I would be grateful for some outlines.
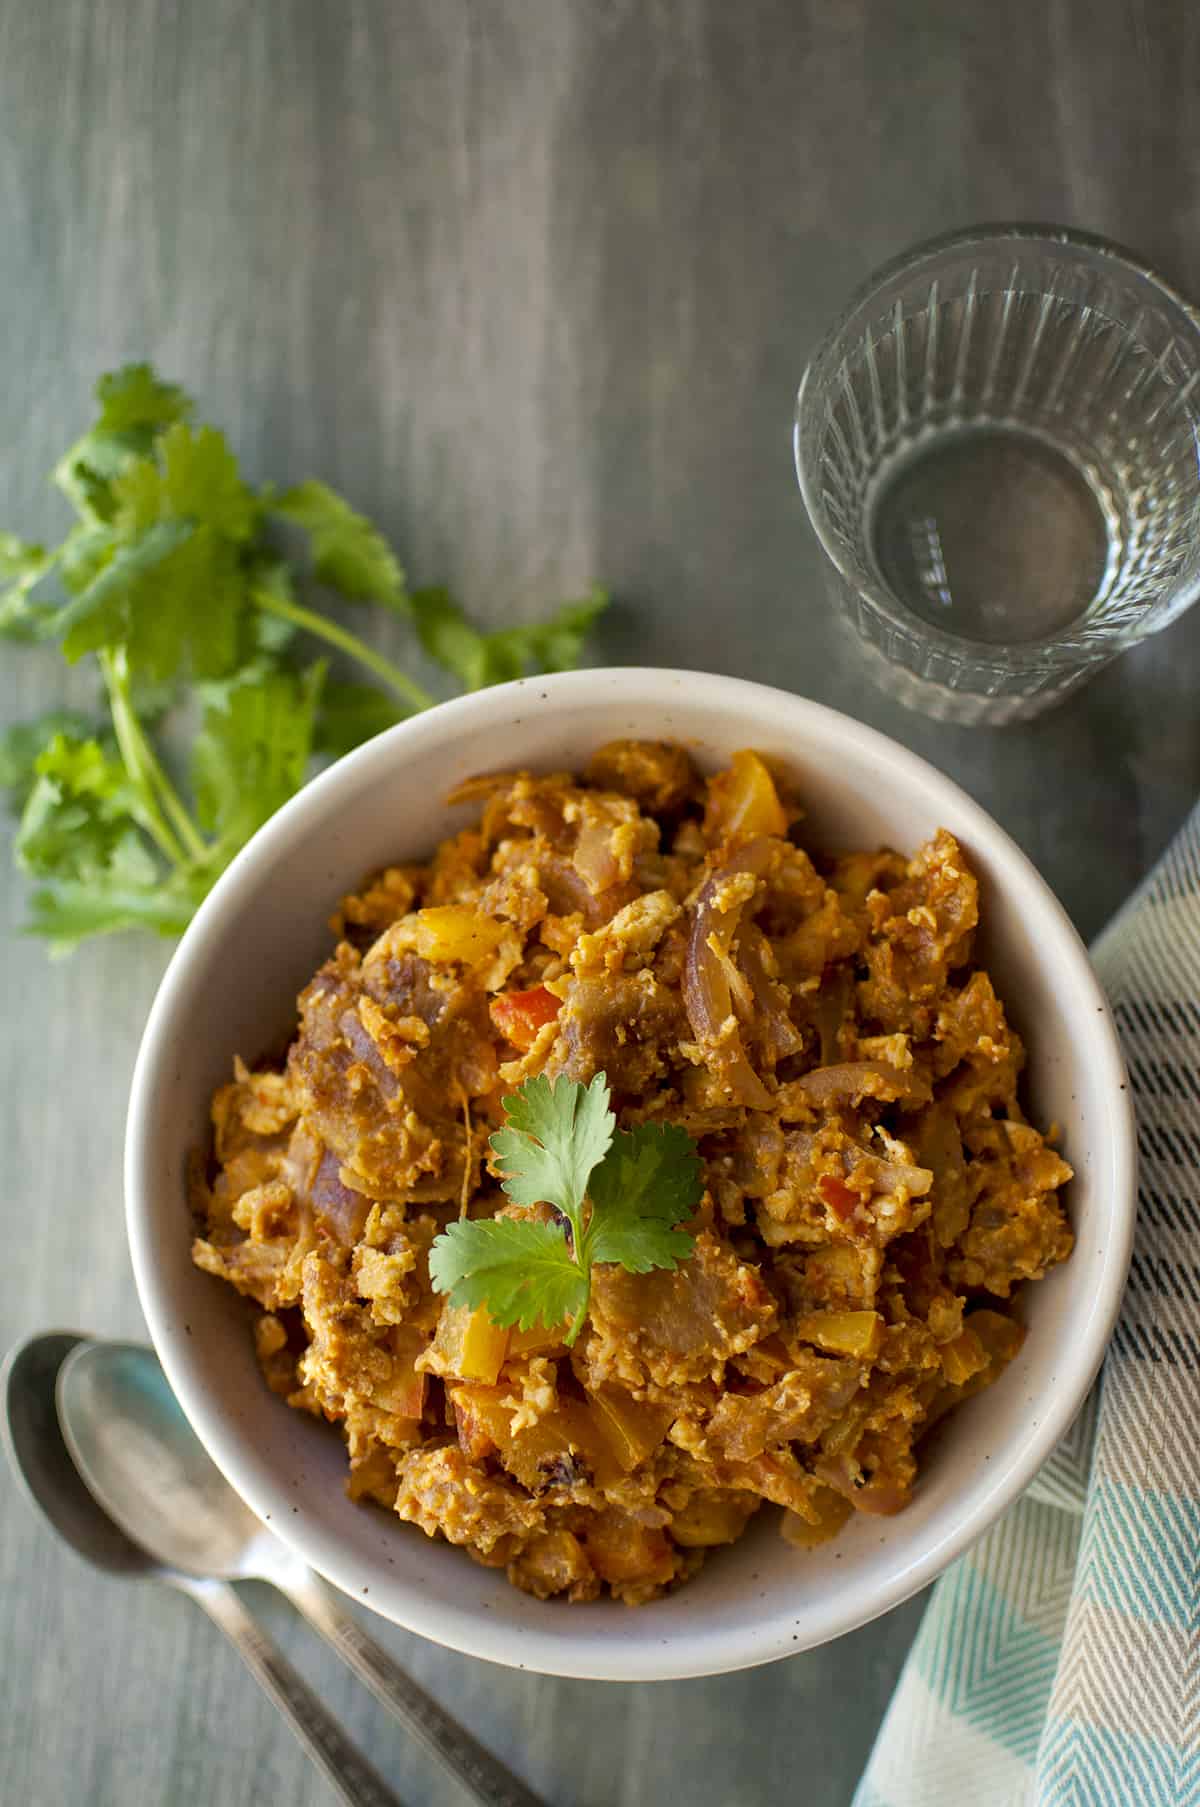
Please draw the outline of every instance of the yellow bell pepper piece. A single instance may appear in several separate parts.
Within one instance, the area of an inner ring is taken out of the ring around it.
[[[815,1311],[799,1317],[794,1324],[794,1330],[799,1337],[826,1352],[871,1361],[878,1355],[883,1335],[883,1320],[878,1312],[864,1310],[846,1311]]]
[[[769,770],[757,754],[749,749],[733,753],[728,769],[709,781],[704,831],[708,841],[717,843],[763,835],[782,836],[787,833],[788,821]]]
[[[418,912],[416,928],[416,948],[419,955],[432,963],[460,962],[471,965],[478,964],[494,952],[505,934],[504,925],[492,920],[470,907],[461,905],[445,905],[426,908]]]
[[[434,1349],[447,1370],[465,1379],[492,1385],[497,1381],[507,1353],[509,1333],[494,1324],[484,1307],[472,1309],[447,1305],[443,1307],[434,1342]]]

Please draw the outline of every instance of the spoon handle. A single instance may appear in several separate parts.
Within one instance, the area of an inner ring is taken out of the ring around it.
[[[228,1583],[202,1580],[186,1582],[185,1588],[233,1642],[251,1672],[287,1720],[313,1760],[349,1807],[404,1807],[397,1796],[246,1608],[236,1591]]]
[[[502,1764],[408,1674],[345,1610],[332,1590],[309,1570],[274,1580],[298,1610],[376,1696],[485,1807],[545,1807],[545,1803]]]

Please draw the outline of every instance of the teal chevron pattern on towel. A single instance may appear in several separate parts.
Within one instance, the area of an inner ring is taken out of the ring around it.
[[[857,1807],[1200,1807],[1200,808],[1196,810],[1154,872],[1092,950],[1120,1027],[1139,1113],[1139,1222],[1129,1284],[1102,1376],[1072,1430],[1021,1501],[937,1583],[857,1794]]]

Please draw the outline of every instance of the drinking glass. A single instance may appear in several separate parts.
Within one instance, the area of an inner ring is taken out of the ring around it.
[[[944,720],[996,724],[1027,718],[1057,702],[1125,648],[1174,620],[1200,593],[1200,316],[1136,258],[1096,239],[1051,227],[1008,226],[973,230],[929,243],[884,268],[859,292],[812,358],[800,386],[795,417],[795,464],[810,520],[829,558],[831,598],[856,630],[874,675],[905,702]]]

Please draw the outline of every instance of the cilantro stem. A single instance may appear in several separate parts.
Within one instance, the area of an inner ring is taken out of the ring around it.
[[[145,735],[137,718],[133,715],[133,725],[138,738],[148,777],[157,789],[160,800],[185,846],[190,860],[197,862],[203,862],[208,856],[210,849],[200,832]]]
[[[156,754],[137,717],[129,691],[127,666],[124,651],[119,649],[115,655],[115,666],[131,739],[136,745],[138,758],[148,781],[155,790],[191,860],[201,863],[207,858],[210,850]]]
[[[413,710],[420,711],[432,706],[435,699],[395,664],[338,623],[286,598],[260,588],[251,592],[251,601],[265,612],[273,614],[323,639],[346,653],[370,670]]]
[[[574,1261],[582,1276],[584,1289],[581,1303],[564,1340],[567,1347],[573,1347],[580,1331],[585,1323],[590,1307],[591,1273],[591,1253],[589,1232],[594,1214],[587,1200],[579,1208],[578,1214],[571,1212],[566,1213],[571,1230],[571,1244]],[[583,1223],[583,1214],[586,1209],[589,1215],[588,1224]]]
[[[130,728],[137,728],[126,696],[114,670],[113,655],[106,651],[99,655],[110,704],[118,747],[129,778],[137,793],[145,829],[171,865],[180,866],[186,862],[186,854],[162,812],[143,764],[138,737]]]
[[[584,1297],[564,1339],[566,1347],[573,1347],[580,1332],[587,1318],[590,1306],[590,1292],[591,1278],[590,1263],[586,1264],[577,1263],[581,1269],[584,1285]]]
[[[112,711],[115,733],[124,764],[139,794],[148,830],[170,863],[181,866],[206,859],[209,850],[146,737],[132,705],[124,650],[120,648],[101,652],[99,656]]]

